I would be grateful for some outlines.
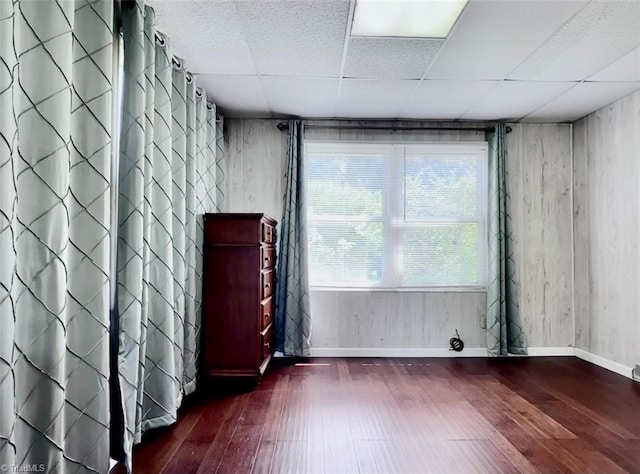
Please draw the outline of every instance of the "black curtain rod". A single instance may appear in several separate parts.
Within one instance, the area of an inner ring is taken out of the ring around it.
[[[337,125],[305,125],[305,128],[339,129],[342,130],[387,130],[396,131],[400,130],[417,131],[421,130],[444,131],[474,131],[491,133],[495,132],[495,127],[486,127],[482,128],[478,127],[458,127],[454,128],[440,127],[409,127],[387,126],[361,126],[347,125],[343,126]],[[277,128],[282,131],[288,129],[289,125],[283,122],[277,123]],[[511,127],[507,126],[506,130],[507,134],[511,131]]]

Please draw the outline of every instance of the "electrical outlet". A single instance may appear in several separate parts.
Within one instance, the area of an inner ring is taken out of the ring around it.
[[[482,315],[484,316],[481,316],[481,327],[482,329],[486,329],[487,325],[486,316]]]
[[[636,364],[635,367],[632,372],[632,378],[637,381],[640,381],[640,364]]]

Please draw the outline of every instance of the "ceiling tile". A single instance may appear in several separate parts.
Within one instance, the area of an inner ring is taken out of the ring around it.
[[[542,46],[514,71],[509,77],[513,79],[561,81],[582,80],[601,70],[615,58],[621,57],[640,45],[640,1],[617,0],[619,1],[593,1],[559,30]]]
[[[274,114],[312,117],[457,119],[484,120],[513,120],[526,116],[527,121],[569,121],[605,105],[636,89],[640,79],[640,0],[541,0],[529,1],[471,0],[447,41],[409,38],[350,38],[344,73],[355,78],[339,79],[350,0],[146,0],[155,8],[157,28],[171,37],[171,52],[185,59],[187,69],[198,74],[198,80],[228,117],[268,117]],[[417,82],[431,61],[426,81]],[[516,80],[498,81],[511,74]],[[589,76],[589,83],[575,83]]]
[[[268,0],[237,0],[238,10],[242,17],[247,39],[251,48],[260,74],[273,75],[339,77],[349,9],[349,0],[290,0],[286,1]]]
[[[532,122],[543,122],[574,121],[631,93],[640,89],[640,82],[618,82],[614,83],[592,82],[586,82],[578,84],[549,103],[529,114],[523,121]]]
[[[404,106],[410,99],[419,81],[397,80],[383,80],[379,81],[359,79],[343,79],[336,112],[337,117],[350,118],[396,118]]]
[[[185,60],[187,69],[198,74],[256,74],[256,69],[234,5],[228,1],[155,1],[150,2],[156,12],[156,21],[157,29],[170,36],[172,53]]]
[[[262,87],[257,76],[211,75],[199,75],[197,78],[197,84],[208,92],[207,93],[221,110],[224,115],[231,118],[238,117],[269,117],[271,114],[263,93]]]
[[[430,79],[503,79],[555,31],[586,4],[586,0],[574,1],[478,1],[471,0],[467,6],[426,76]]]
[[[301,78],[273,76],[262,76],[261,80],[267,101],[273,114],[278,115],[289,115],[319,118],[334,117],[339,83],[339,79],[317,78]]]
[[[396,38],[365,38],[351,37],[349,41],[344,73],[344,77],[363,78],[396,79],[420,79],[431,62],[444,40],[435,40]]]
[[[496,87],[482,100],[473,106],[461,118],[472,120],[516,120],[530,113],[556,97],[561,93],[574,85],[574,83],[562,82],[534,82],[504,81]]]
[[[640,81],[640,48],[636,48],[636,49],[609,65],[599,72],[589,78],[589,81]]]
[[[501,83],[494,81],[456,81],[426,80],[421,82],[415,94],[400,114],[400,118],[431,119],[437,119],[452,120],[457,119],[472,106],[483,99],[491,90]]]

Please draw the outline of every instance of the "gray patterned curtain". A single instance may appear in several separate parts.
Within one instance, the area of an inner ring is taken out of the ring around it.
[[[109,465],[109,302],[110,216],[113,30],[113,7],[112,0],[40,1],[13,1],[0,1],[0,466],[35,465],[47,472],[107,472]]]
[[[224,140],[224,121],[223,117],[219,117],[216,126],[216,201],[217,212],[222,212],[222,204],[224,201],[223,185],[224,179],[224,175],[222,163],[223,163],[225,157]]]
[[[302,121],[290,121],[288,134],[287,165],[285,177],[285,191],[283,203],[283,214],[280,226],[279,249],[277,269],[276,302],[276,349],[288,356],[310,356],[310,346],[311,328],[306,231],[306,215],[304,183],[303,144],[304,126]]]
[[[129,467],[132,445],[140,440],[145,430],[174,423],[183,396],[195,391],[199,351],[202,261],[202,213],[215,211],[216,187],[216,123],[215,106],[207,103],[206,93],[196,87],[195,79],[181,67],[180,61],[170,57],[168,39],[154,31],[154,11],[139,1],[122,15],[125,47],[124,112],[121,139],[119,190],[117,271],[119,328],[118,371],[124,419],[124,449]]]
[[[515,269],[510,212],[510,197],[507,184],[508,170],[508,163],[505,144],[506,136],[505,123],[496,124],[495,132],[486,134],[489,147],[489,171],[488,182],[489,188],[488,211],[489,243],[489,267],[487,295],[487,347],[490,355],[527,354],[526,341],[519,315],[515,277]]]

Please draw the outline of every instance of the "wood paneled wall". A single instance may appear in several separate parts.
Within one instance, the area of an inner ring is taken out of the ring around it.
[[[396,292],[335,291],[317,290],[311,293],[312,333],[312,347],[320,348],[447,348],[449,340],[458,330],[468,348],[486,347],[485,331],[481,326],[481,320],[486,311],[486,294],[482,292],[418,292],[414,291]]]
[[[520,312],[525,328],[528,345],[532,347],[565,347],[573,344],[574,337],[572,295],[573,291],[572,271],[571,198],[571,129],[569,124],[512,124],[513,130],[507,137],[508,170],[515,259]]]
[[[529,345],[533,347],[555,347],[571,345],[573,341],[571,282],[571,176],[570,127],[566,125],[513,124],[514,130],[508,136],[513,215],[520,295],[520,306]],[[485,332],[481,326],[486,297],[484,292],[388,292],[334,291],[312,291],[313,346],[317,348],[445,348],[457,327],[467,347],[485,347]],[[282,205],[286,134],[276,128],[277,120],[227,120],[225,183],[223,210],[231,212],[264,212],[280,219]],[[431,141],[482,141],[484,133],[459,131],[448,124],[442,131],[379,131],[308,129],[308,139]],[[358,121],[344,124],[364,124]],[[465,124],[479,127],[485,124]],[[434,126],[426,121],[423,126]]]
[[[636,92],[574,123],[574,225],[575,261],[576,347],[624,365],[631,366],[640,363],[640,248],[640,92]]]
[[[287,134],[276,129],[277,121],[267,120],[250,120],[226,119],[224,138],[226,158],[223,162],[222,170],[224,174],[223,188],[224,198],[221,209],[225,212],[262,212],[280,221],[282,214],[283,187],[286,158],[285,150]]]

